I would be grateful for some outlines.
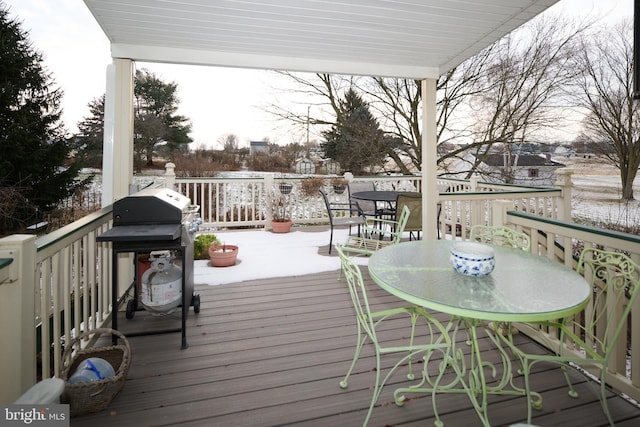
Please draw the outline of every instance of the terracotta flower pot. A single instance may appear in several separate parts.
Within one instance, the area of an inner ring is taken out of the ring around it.
[[[288,221],[273,221],[272,224],[272,232],[277,233],[286,233],[290,231],[292,225],[291,220],[286,220]]]
[[[238,246],[232,245],[214,245],[209,248],[210,265],[216,267],[223,267],[232,266],[236,264],[237,256],[239,250]]]

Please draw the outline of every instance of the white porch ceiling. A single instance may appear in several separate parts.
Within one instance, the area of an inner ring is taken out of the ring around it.
[[[330,73],[337,74],[386,76],[405,78],[436,78],[551,6],[559,0],[83,0],[111,42],[111,53],[113,58],[128,58],[139,61]]]

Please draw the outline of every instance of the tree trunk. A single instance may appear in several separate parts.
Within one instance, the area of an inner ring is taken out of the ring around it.
[[[636,173],[629,170],[626,174],[621,171],[622,193],[622,200],[634,200],[634,196],[633,185],[635,179]]]

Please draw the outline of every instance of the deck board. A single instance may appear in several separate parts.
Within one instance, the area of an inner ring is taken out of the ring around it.
[[[201,297],[201,311],[197,316],[191,311],[187,319],[188,349],[180,350],[180,333],[135,336],[129,339],[133,354],[131,368],[125,386],[106,411],[74,418],[71,426],[253,426],[295,425],[318,426],[361,426],[369,404],[375,361],[372,348],[366,346],[345,391],[337,387],[353,356],[356,328],[346,283],[337,280],[338,271],[302,276],[260,280],[217,286],[197,286],[196,291]],[[577,419],[583,427],[606,425],[597,396],[597,387],[576,371],[572,373],[581,395],[578,399],[568,398],[564,381],[558,367],[539,365],[532,377],[532,384],[542,393],[545,403],[542,411],[534,411],[534,425],[574,425]],[[393,403],[393,389],[410,384],[401,368],[385,388],[372,417],[371,426],[404,426],[431,425],[434,419],[430,396],[411,394],[402,408]],[[440,395],[437,407],[446,426],[473,426],[481,424],[466,395]],[[526,412],[525,400],[521,397],[492,396],[489,412],[492,425],[506,426],[524,419]],[[631,425],[640,421],[640,409],[611,393],[610,408],[618,425]],[[140,328],[153,330],[153,326],[178,321],[179,312],[172,321],[154,317],[145,312],[137,312],[133,320],[125,320],[121,312],[120,328],[123,333]],[[375,310],[404,305],[401,301],[372,284],[365,271],[371,302]],[[382,340],[393,342],[407,335],[407,322],[396,320],[385,325],[380,334]],[[500,360],[492,350],[489,339],[484,338],[479,342],[487,359],[499,364]],[[539,346],[520,335],[520,343],[533,351],[540,351]],[[383,366],[393,365],[394,355],[383,356]],[[415,368],[418,373],[423,365],[417,363]],[[438,317],[442,322],[447,318],[439,313]]]

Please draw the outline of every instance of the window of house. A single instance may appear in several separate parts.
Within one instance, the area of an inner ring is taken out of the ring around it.
[[[529,169],[528,172],[528,176],[531,178],[537,178],[539,175],[539,169]]]

